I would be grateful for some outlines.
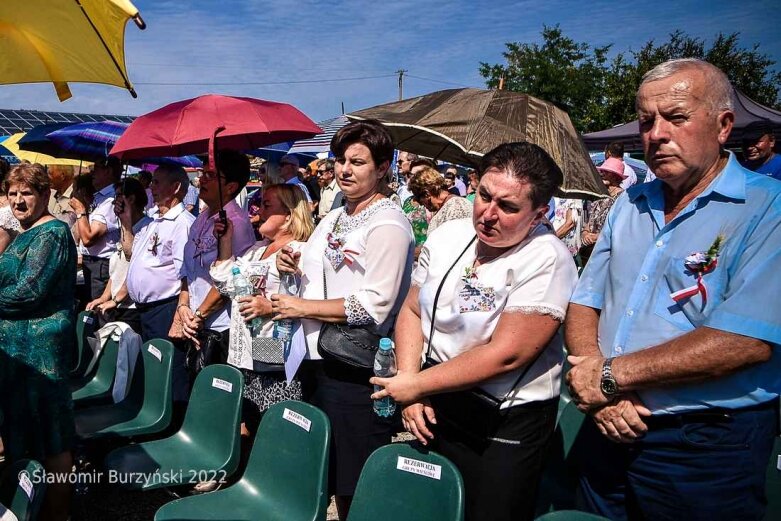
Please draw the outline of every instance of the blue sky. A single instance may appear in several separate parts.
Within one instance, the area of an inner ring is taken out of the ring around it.
[[[133,100],[127,91],[113,87],[72,84],[73,98],[60,104],[51,85],[0,86],[0,108],[11,108],[139,115],[174,101],[207,93],[242,95],[292,103],[316,121],[339,114],[342,101],[347,112],[398,99],[397,68],[410,71],[404,83],[405,98],[455,86],[485,87],[478,72],[479,62],[501,63],[505,42],[539,42],[542,26],[559,24],[567,36],[596,45],[614,44],[614,51],[634,50],[650,38],[663,41],[677,28],[710,42],[718,32],[741,32],[740,43],[746,47],[756,44],[781,65],[781,31],[778,27],[779,0],[643,2],[569,1],[397,1],[233,0],[134,0],[149,28],[143,31],[128,23],[126,35],[126,59],[130,77],[140,97]],[[196,85],[200,83],[261,83],[266,85]],[[177,83],[181,85],[157,85],[153,83]]]

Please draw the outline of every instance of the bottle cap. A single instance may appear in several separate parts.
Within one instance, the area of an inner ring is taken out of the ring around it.
[[[384,351],[390,350],[393,348],[393,344],[390,338],[384,337],[380,339],[379,344],[379,348],[382,350],[386,350]]]

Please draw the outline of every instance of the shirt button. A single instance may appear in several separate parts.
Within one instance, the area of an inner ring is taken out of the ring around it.
[[[624,349],[620,346],[616,346],[614,350],[616,354],[622,354],[623,350]]]
[[[626,312],[627,316],[630,316],[630,318],[633,314],[633,309],[632,311],[631,309]]]
[[[645,274],[644,273],[641,277],[641,281],[643,281],[644,282],[648,280],[648,276]]]
[[[663,246],[663,242],[662,240],[658,240],[655,244],[656,244],[656,247],[661,247]]]

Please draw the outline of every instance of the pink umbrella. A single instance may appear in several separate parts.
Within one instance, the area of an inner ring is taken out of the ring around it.
[[[210,147],[221,149],[249,150],[284,141],[292,141],[311,137],[323,131],[316,124],[292,105],[250,98],[215,95],[206,95],[173,103],[135,119],[113,147],[110,153],[124,160],[158,156],[178,156],[211,152]]]

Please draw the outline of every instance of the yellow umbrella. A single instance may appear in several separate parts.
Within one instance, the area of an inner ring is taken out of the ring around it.
[[[144,30],[145,25],[134,5],[129,0],[1,0],[0,8],[0,84],[53,82],[60,102],[70,98],[71,92],[66,82],[102,83],[127,88],[133,97],[138,97],[128,79],[124,55],[124,32],[127,21],[133,19],[137,26]]]
[[[54,165],[89,166],[91,163],[71,159],[57,158],[44,154],[22,150],[19,147],[18,142],[26,133],[18,133],[12,135],[2,142],[2,146],[6,147],[8,150],[21,160],[44,165]]]

